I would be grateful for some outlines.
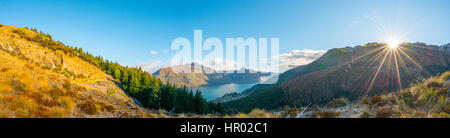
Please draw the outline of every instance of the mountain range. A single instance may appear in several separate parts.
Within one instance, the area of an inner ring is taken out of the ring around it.
[[[215,85],[235,83],[238,84],[245,84],[256,83],[262,81],[262,77],[270,76],[271,73],[258,72],[247,69],[242,68],[241,70],[237,71],[233,71],[233,73],[228,73],[225,71],[220,72],[214,69],[195,63],[190,63],[192,64],[177,65],[160,69],[151,75],[158,77],[164,82],[169,82],[181,86],[195,87],[205,85]],[[177,72],[175,71],[183,68],[192,71],[187,73],[183,72]],[[200,69],[202,70],[193,71],[196,69]],[[201,73],[195,73],[199,71]],[[243,73],[237,73],[239,72],[245,72]]]
[[[226,102],[224,106],[246,111],[255,108],[273,109],[283,106],[299,106],[311,103],[316,104],[325,104],[336,98],[344,97],[354,101],[360,100],[362,97],[383,94],[407,87],[411,84],[421,79],[430,77],[446,71],[450,70],[450,44],[441,46],[429,45],[422,43],[406,43],[400,44],[399,48],[393,49],[389,48],[388,44],[380,43],[370,43],[363,46],[348,47],[331,49],[318,59],[310,64],[296,67],[279,75],[279,81],[273,85],[261,87],[261,86],[257,89],[252,88],[252,93],[247,96],[231,101]]]
[[[220,73],[215,70],[195,63],[160,69],[152,75],[138,68],[131,68],[106,60],[99,56],[94,56],[78,48],[68,46],[58,41],[54,41],[50,35],[33,29],[14,27],[0,24],[0,91],[0,118],[7,117],[45,117],[49,118],[64,117],[160,117],[184,115],[189,112],[194,117],[203,114],[234,114],[224,109],[233,109],[246,112],[257,108],[268,109],[277,109],[288,106],[293,107],[303,106],[311,104],[318,105],[332,105],[330,101],[346,101],[338,99],[347,99],[351,102],[366,101],[370,104],[380,98],[373,98],[380,95],[394,99],[390,93],[407,88],[408,93],[401,95],[400,99],[406,102],[395,102],[400,105],[407,103],[411,105],[418,104],[407,97],[417,93],[417,89],[421,89],[420,94],[428,97],[415,97],[417,101],[424,102],[427,108],[435,104],[426,101],[441,102],[432,96],[437,94],[448,94],[449,71],[438,79],[433,77],[450,70],[450,44],[440,46],[430,45],[423,43],[403,43],[396,48],[383,43],[371,43],[361,46],[338,48],[332,49],[310,64],[295,67],[279,75],[278,83],[272,84],[259,84],[241,93],[229,94],[212,102],[206,101],[199,91],[195,93],[184,86],[214,85],[232,83],[252,83],[262,81],[262,77],[266,77],[272,74],[259,72],[255,73],[247,69],[241,69],[244,73]],[[172,70],[178,68],[201,69],[200,73],[176,73]],[[439,105],[446,105],[441,110],[448,112],[448,106],[445,100]],[[424,78],[430,78],[420,83],[409,87]],[[365,99],[372,96],[371,100]]]

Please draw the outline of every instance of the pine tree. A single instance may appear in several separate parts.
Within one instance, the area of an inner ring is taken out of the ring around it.
[[[134,68],[126,66],[121,66],[120,64],[114,63],[99,56],[94,56],[88,52],[84,52],[82,48],[77,47],[67,46],[61,42],[53,40],[50,34],[39,31],[35,28],[31,29],[28,29],[38,34],[32,36],[20,29],[13,30],[13,32],[17,34],[22,38],[38,43],[42,46],[55,51],[60,50],[67,54],[74,56],[77,56],[81,59],[91,64],[120,81],[124,90],[133,97],[141,101],[143,105],[149,108],[162,108],[168,110],[175,109],[174,112],[193,112],[201,114],[219,112],[223,113],[224,111],[223,105],[206,101],[198,90],[194,93],[192,89],[187,88],[186,86],[178,87],[174,84],[167,83],[163,84],[160,80],[149,73],[142,70],[142,68]]]

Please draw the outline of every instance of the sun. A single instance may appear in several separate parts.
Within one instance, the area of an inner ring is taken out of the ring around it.
[[[397,39],[392,38],[388,40],[387,43],[390,49],[397,49],[399,47],[400,43],[401,42]]]

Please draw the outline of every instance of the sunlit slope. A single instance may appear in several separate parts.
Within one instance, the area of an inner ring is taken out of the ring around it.
[[[0,30],[0,113],[0,117],[125,117],[140,116],[136,109],[137,105],[120,87],[119,83],[96,67],[75,56],[69,55],[59,50],[54,51],[43,47],[39,43],[33,42],[21,37],[17,33],[18,30],[28,36],[35,37],[38,33],[26,29],[3,25],[1,25]]]
[[[173,69],[179,70],[188,69],[186,70],[195,69],[201,69],[200,65],[196,64],[191,64],[193,65],[178,65],[170,67],[160,69],[154,73],[152,74],[157,77],[162,80],[161,81],[165,82],[169,82],[180,86],[198,86],[207,84],[208,77],[204,70],[200,70],[196,71],[201,73],[188,73],[182,72],[176,73]],[[208,69],[210,68],[205,68]]]
[[[379,96],[375,96],[370,98],[365,99],[360,103],[368,106],[371,113],[365,115],[368,117],[372,116],[377,117],[387,118],[391,117],[398,118],[450,118],[450,71],[444,73],[440,76],[432,77],[420,81],[416,84],[412,85],[408,88],[392,93]]]

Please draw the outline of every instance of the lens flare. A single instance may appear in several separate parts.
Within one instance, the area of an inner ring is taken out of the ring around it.
[[[361,80],[363,87],[361,87],[361,92],[363,92],[362,99],[366,98],[373,89],[373,87],[378,86],[384,85],[386,91],[389,86],[391,91],[395,91],[403,88],[402,77],[401,73],[409,73],[411,69],[418,69],[426,73],[422,66],[413,59],[414,56],[410,56],[410,54],[419,54],[414,52],[411,48],[423,48],[409,43],[403,43],[398,39],[385,39],[390,40],[383,43],[373,43],[365,45],[365,47],[375,47],[361,55],[353,58],[349,61],[334,67],[329,70],[331,71],[319,76],[324,76],[341,68],[346,67],[364,58],[368,60],[367,62],[362,64],[367,64],[367,71],[362,71],[361,74],[367,73],[371,74],[369,79]],[[377,69],[371,69],[374,65]]]
[[[390,49],[397,49],[399,47],[400,43],[400,41],[396,39],[392,38],[388,40],[387,43]]]

